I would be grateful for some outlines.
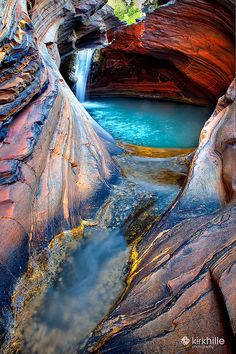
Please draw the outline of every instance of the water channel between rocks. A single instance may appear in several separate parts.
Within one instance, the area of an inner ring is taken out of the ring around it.
[[[130,250],[125,237],[118,228],[97,226],[92,228],[86,228],[83,238],[79,241],[78,246],[62,265],[58,276],[48,289],[33,318],[24,324],[21,332],[24,345],[24,353],[51,354],[66,354],[82,352],[83,344],[93,330],[109,311],[124,289]],[[95,120],[117,140],[125,143],[154,148],[191,148],[197,146],[200,132],[211,111],[208,108],[170,102],[162,102],[155,100],[121,98],[107,99],[103,98],[83,102],[84,106]],[[166,159],[158,159],[150,157],[123,155],[115,159],[126,179],[128,189],[117,186],[127,194],[128,202],[113,191],[115,205],[121,203],[128,211],[130,199],[134,200],[133,211],[145,195],[147,204],[152,197],[154,201],[154,214],[162,213],[177,195],[186,176],[188,168],[183,158],[170,157]],[[86,93],[86,85],[92,58],[93,49],[89,49],[80,52],[78,56],[76,95],[80,101],[84,101]]]
[[[125,239],[118,230],[106,230],[97,228],[93,229],[87,228],[84,236],[80,241],[78,247],[70,256],[62,266],[61,271],[57,279],[49,288],[42,302],[33,318],[23,328],[24,348],[24,353],[52,354],[80,352],[80,346],[84,340],[97,324],[104,317],[111,306],[119,296],[124,287],[124,281],[125,273],[129,252]]]

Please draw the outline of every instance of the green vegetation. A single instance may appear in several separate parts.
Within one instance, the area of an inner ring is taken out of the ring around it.
[[[112,7],[113,7],[115,15],[121,20],[126,22],[129,24],[135,23],[137,19],[143,16],[143,14],[140,8],[137,3],[137,0],[131,0],[129,6],[128,3],[124,0],[108,0],[108,4]]]

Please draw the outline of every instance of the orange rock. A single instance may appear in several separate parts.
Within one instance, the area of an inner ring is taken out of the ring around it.
[[[110,45],[101,51],[102,57],[93,76],[90,88],[90,93],[95,96],[114,96],[119,95],[141,97],[151,97],[181,101],[189,103],[209,105],[216,102],[219,97],[224,94],[234,77],[234,7],[229,1],[215,2],[205,0],[200,3],[196,1],[177,1],[159,7],[155,12],[148,14],[146,18],[136,24],[121,27],[116,30],[110,30],[109,35]]]
[[[236,210],[235,199],[228,187],[234,177],[228,166],[232,146],[236,139],[234,125],[235,121],[236,85],[234,80],[224,97],[220,99],[215,111],[204,127],[199,146],[194,157],[186,185],[176,201],[154,227],[133,250],[133,263],[127,279],[127,286],[111,313],[97,328],[87,344],[86,351],[91,352],[110,353],[175,353],[187,350],[191,353],[204,353],[208,350],[212,350],[216,353],[233,353],[234,337],[236,333],[235,320],[236,316],[235,278],[235,226]],[[214,341],[211,348],[205,344],[197,342],[198,338],[208,338]],[[222,168],[227,179],[227,186],[222,176]],[[222,340],[220,345],[218,339]]]
[[[1,60],[0,73],[0,138],[1,142],[0,153],[0,316],[0,343],[4,332],[4,327],[9,319],[10,297],[17,279],[26,269],[28,257],[47,247],[51,239],[62,231],[79,225],[82,218],[92,218],[108,194],[119,172],[110,155],[109,148],[116,149],[113,139],[96,124],[75,97],[63,79],[58,69],[57,43],[59,26],[70,20],[77,12],[74,4],[63,0],[27,1],[28,13],[24,1],[8,0],[0,8],[3,20],[0,26],[0,56]],[[96,0],[91,11],[97,11]]]

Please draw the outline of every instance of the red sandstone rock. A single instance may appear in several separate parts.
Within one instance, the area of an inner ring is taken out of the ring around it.
[[[56,234],[79,225],[82,219],[92,218],[110,190],[109,183],[117,174],[117,170],[108,150],[108,146],[114,147],[114,140],[95,123],[77,100],[58,72],[59,56],[57,48],[58,30],[61,25],[79,12],[74,1],[28,1],[28,14],[24,1],[8,0],[1,9],[3,18],[0,28],[0,57],[1,61],[0,72],[0,134],[1,138],[0,155],[0,316],[0,338],[3,333],[4,322],[8,315],[10,297],[14,284],[19,276],[26,268],[28,256],[44,248]],[[93,1],[94,13],[98,10]]]
[[[39,252],[59,232],[79,224],[81,220],[92,217],[108,193],[112,179],[116,174],[116,168],[107,148],[115,143],[89,116],[75,98],[58,71],[60,62],[57,40],[64,58],[81,40],[79,27],[75,35],[73,26],[81,18],[84,37],[99,21],[95,12],[103,2],[89,1],[92,21],[78,13],[87,6],[81,2],[59,0],[28,1],[28,12],[23,1],[7,0],[1,10],[3,20],[0,26],[1,58],[0,77],[0,127],[1,131],[0,168],[0,293],[1,310],[0,334],[4,334],[4,327],[10,315],[9,305],[14,283],[26,268],[29,255]],[[198,335],[200,329],[207,335],[225,336],[224,352],[230,352],[230,333],[235,330],[235,302],[233,288],[233,263],[235,180],[234,171],[230,166],[234,152],[233,108],[234,90],[233,85],[225,97],[220,100],[212,117],[203,130],[199,148],[195,156],[186,186],[180,197],[154,228],[133,251],[134,262],[128,282],[128,288],[122,300],[90,342],[88,349],[92,351],[99,347],[103,352],[132,351],[148,353],[160,348],[169,353],[174,351],[173,343],[178,342],[178,348],[183,349],[179,339],[186,335]],[[126,85],[130,96],[136,86],[140,93],[191,102],[209,103],[215,100],[216,96],[224,90],[232,75],[231,2],[191,2],[185,1],[169,7],[160,9],[141,23],[119,30],[113,45],[103,52],[112,57],[104,63],[106,70],[114,66],[114,78],[109,87],[120,94]],[[176,12],[182,20],[167,30],[165,24],[172,23]],[[132,85],[128,85],[127,75],[133,72]],[[212,39],[213,50],[206,41],[201,40],[206,37]],[[198,21],[193,23],[189,20],[194,13]],[[195,50],[202,43],[200,54]],[[57,34],[64,30],[65,38]],[[153,30],[158,31],[158,42]],[[120,49],[120,38],[125,42]],[[160,23],[155,22],[160,13]],[[131,40],[128,48],[126,40]],[[182,51],[179,57],[180,43]]]
[[[230,171],[229,166],[232,156],[227,149],[235,149],[236,134],[235,126],[236,83],[234,81],[225,96],[220,99],[215,111],[203,129],[199,146],[196,152],[185,187],[176,201],[151,231],[138,245],[134,245],[132,253],[133,263],[127,281],[127,287],[115,307],[106,320],[98,326],[86,348],[87,352],[116,353],[174,353],[186,350],[191,353],[205,353],[208,349],[193,345],[192,338],[220,337],[224,339],[224,344],[213,346],[214,353],[232,353],[236,331],[235,322],[236,315],[235,278],[235,243],[236,217],[235,194],[235,169]],[[186,336],[191,339],[185,346],[180,340]]]
[[[212,104],[225,92],[234,76],[234,7],[230,1],[214,2],[206,0],[202,1],[177,0],[167,5],[159,7],[154,13],[148,14],[146,18],[136,24],[125,26],[110,32],[109,38],[111,43],[107,48],[103,49],[101,63],[94,74],[90,88],[90,93],[95,96],[113,96],[117,95],[155,97],[199,104]]]

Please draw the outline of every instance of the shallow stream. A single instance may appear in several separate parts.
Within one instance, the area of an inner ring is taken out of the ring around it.
[[[58,278],[48,290],[41,305],[35,315],[24,328],[24,347],[25,353],[50,354],[67,354],[81,351],[80,346],[88,335],[104,317],[107,313],[112,305],[122,292],[124,285],[125,272],[128,259],[129,250],[124,237],[116,230],[107,230],[95,228],[91,228],[86,230],[84,237],[81,240],[78,248],[63,265]]]
[[[66,354],[82,352],[83,344],[95,327],[106,315],[124,290],[129,256],[129,248],[125,238],[118,229],[95,227],[85,228],[85,236],[80,240],[77,248],[64,263],[57,278],[47,291],[34,316],[25,324],[21,332],[24,344],[24,354]],[[116,139],[124,142],[143,146],[165,148],[189,148],[197,145],[200,132],[206,120],[210,114],[210,109],[206,108],[174,103],[140,99],[114,98],[116,99],[102,99],[84,102],[85,107],[96,121]],[[154,198],[153,210],[159,214],[163,212],[177,195],[186,176],[188,168],[183,157],[179,159],[174,157],[160,159],[126,154],[116,158],[117,162],[128,181],[142,190],[138,197],[141,201],[144,194],[150,193],[146,198]],[[127,190],[127,194],[131,200],[134,196],[132,191]],[[129,203],[122,202],[129,210]]]

